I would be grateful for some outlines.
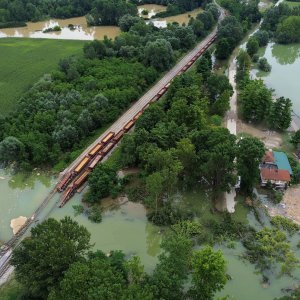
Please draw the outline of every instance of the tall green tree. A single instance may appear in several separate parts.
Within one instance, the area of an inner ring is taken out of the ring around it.
[[[19,247],[15,248],[11,261],[13,266],[15,266],[15,272],[17,280],[22,283],[31,296],[41,299],[46,299],[50,291],[58,286],[65,273],[74,262],[84,261],[84,257],[91,246],[90,241],[90,233],[82,226],[68,217],[66,217],[59,221],[51,218],[38,225],[31,230],[31,237],[23,240]]]
[[[286,130],[290,126],[292,119],[292,103],[290,99],[288,98],[287,98],[282,97],[278,98],[272,103],[270,111],[268,118],[268,121],[271,128],[279,130]]]
[[[252,57],[256,52],[257,54],[257,52],[259,48],[259,43],[257,39],[255,38],[257,37],[250,37],[246,45],[247,53]]]
[[[243,137],[238,141],[237,146],[237,156],[236,154],[237,162],[237,169],[238,173],[241,177],[241,188],[247,193],[251,194],[255,183],[257,182],[259,175],[259,165],[265,152],[265,148],[263,143],[258,139],[254,137]]]
[[[269,113],[272,103],[272,94],[270,90],[265,86],[262,80],[252,80],[246,84],[246,85],[243,89],[240,95],[240,98],[242,106],[242,114],[244,119],[248,121],[259,122],[265,120]]]
[[[226,270],[226,263],[220,250],[214,251],[210,246],[206,246],[199,250],[194,252],[191,259],[191,265],[193,269],[192,278],[192,286],[189,291],[190,299],[205,300],[213,300],[216,292],[222,290],[225,285],[227,281]]]

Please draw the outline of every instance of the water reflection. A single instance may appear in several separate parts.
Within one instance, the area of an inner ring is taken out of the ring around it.
[[[284,45],[273,44],[271,47],[272,47],[272,54],[273,56],[279,64],[284,65],[289,64],[293,64],[296,60],[296,59],[300,57],[300,45],[298,44]]]

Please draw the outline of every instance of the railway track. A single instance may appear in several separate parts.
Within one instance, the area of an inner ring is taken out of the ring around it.
[[[10,266],[9,262],[12,254],[12,249],[17,246],[29,228],[33,223],[38,221],[38,216],[57,192],[66,190],[60,203],[60,207],[64,205],[76,191],[82,187],[89,173],[96,165],[100,161],[106,159],[109,154],[118,143],[124,133],[128,132],[133,127],[135,122],[149,105],[159,99],[168,89],[173,79],[177,76],[188,70],[194,63],[211,45],[215,41],[217,29],[215,28],[208,36],[186,55],[162,78],[129,109],[105,132],[93,143],[67,168],[62,172],[58,184],[43,201],[19,231],[7,242],[0,248],[0,278],[6,273]],[[225,10],[221,10],[220,21],[226,16]],[[71,193],[65,197],[68,188]],[[74,185],[76,181],[80,183],[78,186]],[[70,180],[65,178],[71,174]],[[94,153],[92,152],[95,148],[98,150]],[[77,173],[73,171],[78,168]]]

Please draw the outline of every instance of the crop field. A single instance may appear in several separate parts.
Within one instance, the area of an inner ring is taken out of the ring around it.
[[[300,2],[296,2],[295,0],[295,2],[291,1],[286,1],[284,2],[290,6],[290,7],[294,7],[299,5],[300,7]]]
[[[78,54],[82,52],[82,48],[85,41],[38,39],[16,38],[0,38],[0,113],[5,116],[9,112],[13,110],[16,102],[24,92],[34,84],[43,74],[51,72],[57,68],[57,64],[60,59],[74,54]]]

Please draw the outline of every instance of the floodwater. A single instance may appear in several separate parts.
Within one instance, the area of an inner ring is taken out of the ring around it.
[[[259,55],[266,58],[272,67],[271,71],[267,73],[256,70],[252,70],[252,74],[254,74],[259,77],[261,77],[269,88],[273,89],[277,97],[282,96],[287,97],[291,99],[293,103],[293,108],[296,114],[300,117],[300,47],[300,43],[297,44],[281,45],[273,43],[269,43],[266,48],[260,49]],[[295,120],[300,122],[300,118]]]
[[[61,20],[63,19],[53,19],[46,21],[34,22],[28,22],[26,27],[12,28],[0,29],[0,37],[20,37],[37,38],[60,39],[82,40],[86,40],[103,39],[105,35],[108,37],[113,39],[121,33],[120,29],[116,26],[95,26],[87,27],[86,19],[83,15],[83,17],[72,18]],[[54,26],[58,25],[63,29],[57,32],[53,32],[43,33],[43,30],[54,27]],[[75,26],[75,30],[72,30],[68,27],[69,23]]]
[[[166,11],[166,6],[154,4],[144,4],[146,5],[142,5],[138,6],[138,12],[140,17],[147,18],[151,18],[157,14],[159,12]],[[145,10],[149,12],[148,13],[147,15],[143,15],[141,12]]]
[[[109,38],[113,39],[121,33],[120,27],[114,26],[95,26],[87,27],[86,18],[84,17],[80,17],[65,19],[51,19],[46,21],[34,22],[28,22],[26,27],[8,28],[0,29],[0,38],[7,37],[17,37],[36,38],[59,39],[82,40],[92,40],[96,39],[101,40],[106,36]],[[188,23],[190,17],[194,17],[203,10],[200,8],[189,12],[179,15],[173,17],[161,18],[150,20],[158,27],[166,27],[168,22],[178,22],[179,24]],[[149,15],[144,17],[150,18],[160,11],[166,10],[166,6],[151,4],[138,6],[139,14],[141,15],[142,10],[146,9],[149,11]],[[51,32],[43,33],[43,29],[52,28],[58,25],[63,29],[57,32]],[[71,24],[75,26],[73,31],[67,26]]]
[[[138,255],[148,272],[152,270],[157,262],[157,257],[160,252],[160,244],[163,232],[157,227],[147,221],[145,208],[140,204],[129,202],[104,212],[101,224],[92,223],[88,220],[87,216],[83,214],[75,217],[72,206],[80,203],[82,195],[77,193],[62,209],[57,207],[58,195],[54,197],[39,218],[42,220],[47,217],[60,219],[67,215],[73,218],[91,232],[91,240],[94,244],[94,249],[100,249],[106,253],[112,250],[123,250],[127,256]],[[40,174],[36,171],[34,175],[27,177],[21,174],[13,176],[2,170],[0,174],[0,190],[1,194],[0,201],[0,240],[6,241],[13,235],[10,226],[10,220],[20,216],[30,217],[39,204],[53,187],[56,180],[45,174]],[[228,265],[228,274],[233,278],[226,285],[224,289],[218,296],[231,295],[234,299],[252,300],[254,295],[257,299],[271,300],[282,295],[281,289],[293,286],[300,277],[299,271],[295,274],[296,278],[270,276],[271,285],[266,287],[261,286],[261,277],[250,263],[241,260],[240,255],[245,251],[241,243],[236,243],[235,248],[231,249],[221,246],[215,247],[222,250]],[[203,192],[191,192],[184,195],[179,195],[176,201],[180,201],[183,207],[191,211],[203,220],[207,220],[213,216],[209,196]],[[239,219],[247,219],[252,226],[258,227],[259,225],[256,221],[254,215],[248,212],[239,202],[234,215]],[[295,250],[298,235],[292,243]]]

